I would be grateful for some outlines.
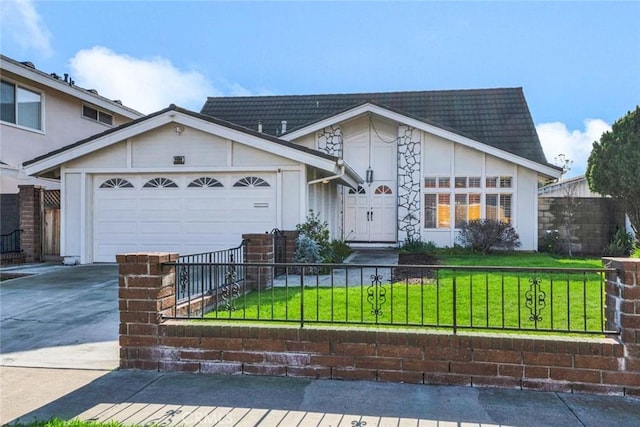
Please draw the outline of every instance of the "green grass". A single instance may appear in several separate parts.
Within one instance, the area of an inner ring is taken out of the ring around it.
[[[222,310],[209,313],[206,318],[295,322],[320,323],[439,327],[450,328],[454,326],[454,296],[455,300],[455,324],[457,328],[590,332],[601,333],[603,318],[603,293],[600,274],[591,273],[495,272],[444,269],[437,271],[436,277],[401,281],[393,284],[374,285],[366,283],[353,287],[305,287],[273,288],[252,292],[235,300],[235,311]],[[542,254],[502,254],[485,256],[441,256],[442,265],[515,267],[600,268],[600,261],[596,259],[561,259]],[[538,280],[539,290],[545,293],[545,307],[539,311],[540,318],[532,321],[525,294],[530,290],[534,278]]]

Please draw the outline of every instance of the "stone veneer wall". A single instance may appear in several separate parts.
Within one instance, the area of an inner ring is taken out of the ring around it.
[[[120,270],[120,368],[226,374],[247,374],[403,382],[423,384],[449,384],[473,386],[488,386],[568,392],[583,392],[640,396],[640,260],[609,259],[603,260],[618,271],[607,276],[607,318],[611,326],[620,330],[620,337],[595,339],[567,337],[522,337],[506,334],[451,334],[410,330],[309,327],[303,328],[273,324],[263,326],[165,320],[164,316],[173,316],[173,298],[174,268],[163,263],[177,259],[177,254],[130,254],[117,256]]]

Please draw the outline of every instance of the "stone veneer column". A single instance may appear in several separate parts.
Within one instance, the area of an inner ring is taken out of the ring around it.
[[[418,240],[421,236],[421,205],[421,178],[420,174],[421,152],[421,131],[401,124],[398,128],[398,137],[397,198],[397,209],[398,241],[401,242],[410,238]]]
[[[269,233],[263,234],[243,234],[242,237],[244,242],[244,263],[275,263],[274,239],[274,235]],[[245,266],[245,283],[247,289],[264,289],[272,286],[273,280],[273,268],[266,266],[255,267]]]
[[[626,365],[623,369],[627,372],[613,373],[618,378],[603,378],[603,381],[636,387],[640,387],[640,259],[626,258],[603,258],[603,263],[606,267],[616,269],[615,273],[608,273],[606,285],[606,311],[607,329],[618,330],[620,334],[620,339],[624,345],[624,353]],[[636,388],[633,394],[640,395],[640,388]]]
[[[115,256],[119,266],[120,350],[120,367],[138,369],[158,369],[159,356],[156,349],[159,344],[158,326],[162,321],[163,314],[174,315],[175,299],[175,266],[166,266],[162,263],[175,262],[178,258],[178,253],[138,253],[136,254],[120,254]]]
[[[20,245],[25,257],[25,262],[38,262],[42,261],[43,232],[43,200],[44,188],[40,186],[30,185],[19,185],[19,204],[20,228],[22,231],[20,238]]]

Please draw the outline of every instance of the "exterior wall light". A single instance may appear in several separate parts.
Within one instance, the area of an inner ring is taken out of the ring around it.
[[[366,171],[365,179],[366,183],[370,185],[373,181],[373,171],[371,167],[369,167]]]
[[[185,156],[174,156],[173,159],[173,164],[176,165],[184,165],[185,163]]]

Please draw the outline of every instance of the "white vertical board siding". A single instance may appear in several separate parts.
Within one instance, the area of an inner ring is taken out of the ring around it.
[[[66,257],[76,257],[79,262],[81,253],[81,240],[83,237],[81,231],[81,218],[83,214],[82,207],[82,173],[64,173],[63,178],[64,182],[63,189],[63,215],[61,223],[61,233],[63,233],[63,238],[64,242],[61,248],[61,256]]]

